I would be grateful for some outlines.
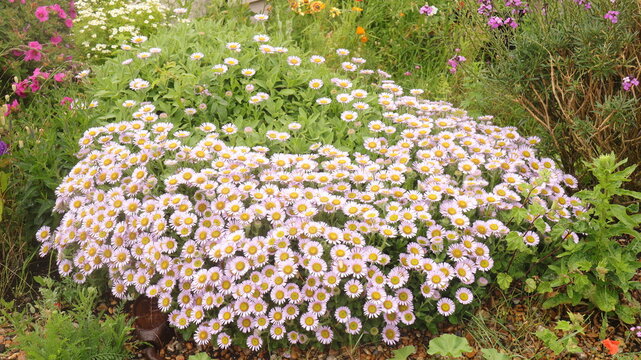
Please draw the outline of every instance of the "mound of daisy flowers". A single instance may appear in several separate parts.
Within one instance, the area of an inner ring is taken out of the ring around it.
[[[311,76],[307,84],[316,99],[309,110],[320,113],[330,102],[339,113],[324,113],[337,130],[359,119],[368,135],[351,149],[342,149],[327,143],[313,143],[305,153],[274,152],[273,146],[290,141],[290,133],[315,126],[313,122],[291,123],[265,132],[261,146],[243,146],[238,139],[256,132],[237,132],[241,124],[221,124],[205,121],[193,125],[177,124],[152,101],[128,100],[123,103],[128,119],[88,129],[80,140],[79,160],[57,189],[56,211],[63,216],[57,229],[40,228],[41,256],[55,250],[60,273],[81,283],[98,270],[107,270],[112,293],[122,299],[143,295],[157,299],[160,309],[169,313],[170,323],[180,329],[193,329],[197,344],[214,343],[223,348],[237,342],[258,351],[267,341],[281,345],[303,343],[313,338],[323,345],[365,334],[391,345],[399,341],[399,327],[415,325],[426,312],[435,320],[450,316],[474,301],[478,280],[483,281],[495,263],[489,249],[514,233],[527,249],[550,237],[551,225],[581,211],[579,200],[566,194],[564,187],[575,187],[576,179],[559,171],[552,160],[535,156],[538,139],[522,137],[515,129],[495,126],[489,117],[472,118],[450,104],[423,99],[421,89],[404,90],[384,72],[364,69],[364,59],[338,61],[337,77],[326,83]],[[213,85],[220,73],[242,80],[255,70],[228,57],[243,50],[259,56],[285,56],[289,71],[297,71],[301,62],[327,66],[324,56],[298,57],[259,41],[229,42],[224,53],[183,53],[186,63],[209,57],[226,60],[208,69]],[[267,92],[249,79],[243,102],[260,113],[281,94]],[[516,208],[523,209],[526,222],[538,224],[527,229],[511,229],[500,215]],[[129,91],[138,96],[153,87],[149,79],[131,78]],[[349,56],[349,50],[338,49],[338,59]],[[536,204],[537,214],[528,212]]]

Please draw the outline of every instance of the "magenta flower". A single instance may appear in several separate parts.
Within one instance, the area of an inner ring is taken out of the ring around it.
[[[622,82],[622,86],[625,91],[630,91],[633,87],[638,86],[639,86],[640,83],[638,79],[637,78],[628,76],[628,77],[623,78]]]
[[[617,11],[608,11],[604,16],[604,18],[609,20],[614,24],[618,22],[618,18],[619,12]]]
[[[44,22],[47,21],[49,18],[49,13],[48,6],[41,6],[36,9],[35,13],[36,19],[37,17],[40,22]]]
[[[73,98],[69,97],[63,97],[60,102],[60,105],[71,104],[74,100]]]
[[[62,82],[64,79],[66,75],[65,73],[58,73],[53,76],[55,77],[53,77],[56,82]]]
[[[41,50],[42,49],[42,45],[37,41],[33,41],[28,43],[29,48],[37,50]]]
[[[40,51],[33,49],[31,49],[24,52],[24,61],[40,61],[42,57],[42,53]]]
[[[45,79],[48,79],[50,74],[45,72],[40,71],[40,68],[36,68],[33,73],[29,78],[31,80],[37,80],[38,77],[41,77]]]
[[[18,83],[14,83],[13,85],[15,88],[15,92],[18,96],[23,98],[26,97],[26,92],[28,88],[29,85],[27,81],[28,80],[24,80]]]
[[[53,45],[57,45],[61,43],[62,41],[62,37],[60,35],[56,35],[50,38],[50,43]]]
[[[70,18],[66,18],[64,22],[66,27],[71,28],[73,25],[73,20]]]

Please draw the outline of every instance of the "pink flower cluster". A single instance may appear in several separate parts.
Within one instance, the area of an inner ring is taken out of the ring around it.
[[[26,97],[28,92],[35,93],[39,91],[41,87],[41,80],[48,79],[51,74],[47,72],[42,72],[40,68],[36,68],[30,76],[23,80],[19,82],[13,84],[15,91],[16,95],[22,98]],[[61,82],[66,78],[66,74],[61,72],[53,75],[53,79],[57,82]]]
[[[623,78],[622,82],[622,86],[624,91],[629,91],[634,87],[639,86],[639,81],[636,77],[628,76]]]
[[[515,18],[523,15],[528,12],[528,4],[520,0],[505,0],[505,6],[510,9],[511,17],[503,17],[495,15],[495,9],[492,3],[492,0],[478,0],[479,4],[477,11],[478,13],[487,17],[488,19],[487,23],[493,30],[504,26],[508,26],[512,28],[518,27],[518,24]]]
[[[69,14],[58,4],[47,6],[41,6],[36,9],[35,14],[36,18],[41,22],[45,22],[49,20],[50,13],[55,13],[60,19],[64,20],[64,24],[70,29],[73,25],[73,20],[76,16],[76,13],[74,9],[74,5],[73,0],[69,4],[70,10]]]
[[[605,19],[609,20],[614,24],[618,22],[618,18],[619,12],[617,11],[608,11],[604,16]]]

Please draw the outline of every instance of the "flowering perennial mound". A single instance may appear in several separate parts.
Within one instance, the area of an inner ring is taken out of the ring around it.
[[[383,72],[356,70],[365,60],[338,62],[343,76],[364,77],[376,84],[366,90],[345,79],[309,79],[307,85],[317,93],[316,109],[329,103],[342,109],[335,124],[365,121],[371,135],[361,140],[365,152],[344,151],[330,144],[314,143],[306,154],[272,152],[268,147],[230,145],[229,136],[242,136],[235,124],[202,123],[189,130],[172,123],[149,102],[126,101],[123,105],[132,111],[132,119],[90,128],[80,140],[79,162],[58,187],[55,211],[64,215],[55,232],[45,226],[38,233],[42,255],[55,249],[60,273],[81,282],[98,269],[108,269],[113,294],[122,298],[140,293],[155,298],[177,328],[195,328],[194,340],[201,345],[214,341],[223,348],[232,344],[232,334],[242,333],[249,349],[259,350],[267,338],[297,343],[311,336],[324,345],[345,334],[356,335],[376,328],[385,344],[399,341],[399,327],[416,322],[415,308],[426,306],[445,317],[474,300],[472,289],[475,280],[494,266],[489,246],[511,232],[496,214],[535,203],[544,215],[526,214],[528,221],[541,225],[519,234],[524,246],[535,246],[551,234],[549,225],[582,210],[578,200],[565,194],[564,186],[575,187],[576,179],[559,171],[552,160],[536,158],[536,138],[521,137],[515,129],[495,126],[487,116],[475,120],[449,104],[421,99],[422,90],[414,89],[407,94]],[[235,72],[238,79],[255,75],[250,65],[229,60],[211,70],[215,82],[219,73]],[[290,123],[286,128],[267,131],[265,141],[290,142],[289,133],[310,124]],[[276,94],[246,92],[246,107],[274,101]],[[264,49],[261,39],[258,45],[231,43],[227,50]],[[148,79],[131,79],[132,94],[149,85]],[[301,58],[285,53],[291,71],[300,68]],[[184,58],[192,62],[221,54],[191,53]],[[344,48],[336,54],[350,54]]]

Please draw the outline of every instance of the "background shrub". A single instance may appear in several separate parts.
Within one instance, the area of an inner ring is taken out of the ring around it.
[[[525,123],[525,127],[543,134],[549,146],[557,155],[566,171],[577,174],[585,181],[592,179],[582,164],[602,154],[613,152],[620,159],[627,159],[632,163],[641,163],[641,104],[639,87],[624,87],[624,78],[641,78],[641,43],[639,39],[641,32],[641,6],[634,0],[575,2],[569,1],[531,2],[526,13],[518,17],[518,27],[503,26],[493,29],[485,23],[488,18],[480,15],[474,18],[477,26],[470,26],[469,37],[484,45],[476,60],[488,64],[482,73],[481,84],[487,84],[477,90],[493,99],[498,96],[519,105],[530,116],[524,117],[521,110],[498,120],[509,124]],[[632,173],[630,186],[638,188],[641,184],[641,172]],[[498,7],[493,15],[510,14],[511,9]],[[477,8],[478,2],[467,2],[470,7]],[[612,17],[612,11],[618,11],[618,16]]]

